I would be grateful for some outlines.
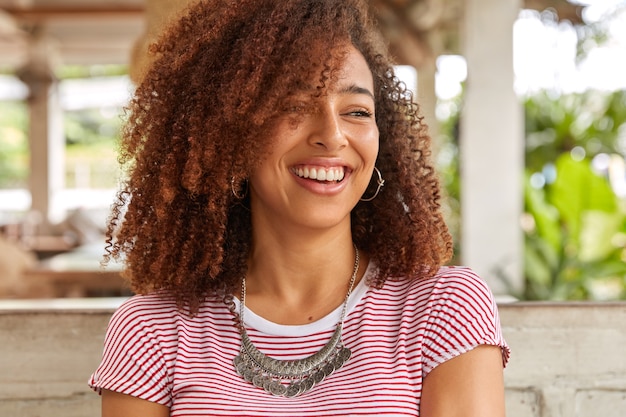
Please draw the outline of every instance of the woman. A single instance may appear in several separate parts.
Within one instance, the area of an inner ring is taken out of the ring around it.
[[[367,2],[356,0],[235,0],[197,2],[178,23],[168,30],[154,48],[157,58],[133,98],[121,152],[130,172],[109,225],[110,256],[125,259],[126,271],[138,295],[126,302],[111,318],[102,362],[89,383],[102,394],[103,416],[141,416],[286,415],[319,416],[378,415],[438,417],[504,416],[502,370],[509,353],[500,331],[496,306],[486,285],[467,268],[441,267],[451,257],[451,241],[439,210],[439,187],[429,158],[429,137],[408,92],[395,76],[387,53],[367,13]]]

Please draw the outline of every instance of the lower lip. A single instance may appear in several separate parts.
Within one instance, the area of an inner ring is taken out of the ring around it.
[[[346,187],[347,183],[348,174],[345,175],[341,182],[321,182],[314,180],[302,178],[294,174],[292,174],[295,180],[300,186],[304,188],[308,191],[316,194],[330,196],[337,194],[343,190]]]

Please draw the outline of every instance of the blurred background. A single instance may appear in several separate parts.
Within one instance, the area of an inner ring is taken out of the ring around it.
[[[371,0],[371,5],[398,63],[397,74],[415,94],[433,136],[434,156],[445,189],[444,212],[456,242],[454,263],[468,264],[486,278],[498,296],[526,300],[625,300],[626,296],[626,0],[573,1],[559,0]],[[158,0],[0,0],[0,298],[101,297],[131,294],[120,277],[121,265],[114,262],[102,268],[106,219],[119,182],[123,180],[116,158],[117,137],[124,120],[124,107],[150,61],[145,48],[187,2]]]

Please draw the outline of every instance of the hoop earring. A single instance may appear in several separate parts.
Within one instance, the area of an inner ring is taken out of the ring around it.
[[[367,202],[374,200],[377,196],[384,185],[385,181],[382,177],[381,173],[378,168],[374,167],[375,172],[376,171],[378,178],[376,181],[377,183],[377,188],[375,194],[371,197],[365,199],[361,197],[360,201]]]
[[[246,196],[248,192],[248,184],[247,179],[243,179],[243,194],[238,194],[237,190],[235,188],[235,179],[233,176],[230,183],[231,187],[231,191],[234,196],[237,200],[243,200]]]

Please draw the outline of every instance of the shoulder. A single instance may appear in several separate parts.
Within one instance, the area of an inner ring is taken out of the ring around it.
[[[166,292],[156,292],[144,295],[136,295],[124,301],[111,317],[109,324],[109,331],[115,331],[119,329],[127,329],[136,333],[147,332],[152,333],[156,330],[161,334],[175,332],[183,328],[201,326],[210,322],[232,319],[232,314],[226,304],[214,297],[209,297],[200,304],[197,312],[193,315],[186,309],[178,305],[174,297]]]
[[[171,302],[156,294],[150,294],[148,295],[136,295],[124,301],[111,317],[107,329],[105,341],[105,345],[110,348],[121,345],[137,344],[140,340],[153,339],[155,334],[162,334],[164,329],[169,334],[168,328],[174,330],[177,314],[175,302]]]
[[[376,300],[381,299],[385,305],[401,305],[403,310],[415,315],[436,327],[452,325],[460,329],[468,327],[468,323],[480,323],[479,326],[489,328],[493,331],[497,330],[499,320],[496,302],[492,292],[487,284],[478,274],[468,267],[448,266],[439,269],[437,273],[431,277],[422,279],[407,277],[387,281],[384,286],[376,295]]]
[[[389,278],[381,288],[371,287],[366,300],[372,307],[381,308],[397,308],[402,305],[402,311],[419,313],[419,317],[437,317],[454,312],[476,317],[493,316],[497,315],[497,309],[493,294],[485,281],[469,267],[446,266],[439,269],[434,276],[426,278],[418,278],[409,276]]]
[[[388,280],[384,287],[386,291],[410,298],[417,297],[423,299],[436,300],[455,299],[473,300],[479,302],[490,302],[493,298],[492,292],[486,282],[475,272],[470,267],[454,266],[444,266],[439,269],[436,274],[431,277],[421,279],[410,277],[405,277]]]
[[[447,298],[455,297],[477,302],[487,302],[491,303],[493,299],[493,295],[487,283],[474,271],[470,268],[466,267],[452,266],[447,266],[439,269],[438,273],[430,280],[433,287],[433,294],[440,297]]]
[[[172,317],[178,315],[178,309],[176,303],[172,298],[160,293],[153,293],[145,295],[135,295],[124,301],[114,313],[111,319],[112,324],[118,321],[130,321],[137,322],[167,316]]]
[[[434,316],[440,315],[457,314],[476,319],[490,317],[489,321],[493,321],[497,315],[497,308],[494,296],[487,283],[474,271],[469,267],[447,266],[441,268],[432,278],[424,279],[414,285],[427,287],[429,308]]]

